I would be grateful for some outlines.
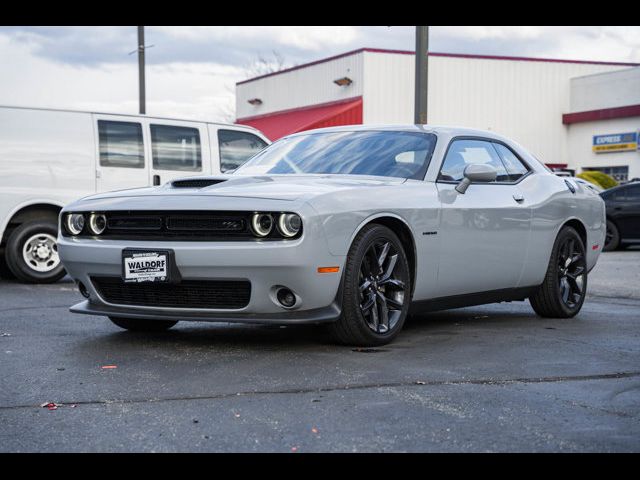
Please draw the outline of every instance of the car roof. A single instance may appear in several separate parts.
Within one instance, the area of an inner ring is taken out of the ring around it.
[[[451,137],[456,136],[474,136],[485,137],[505,141],[509,139],[493,132],[484,130],[462,127],[441,125],[419,124],[368,124],[366,125],[352,125],[329,127],[299,132],[289,135],[283,138],[288,138],[305,135],[320,133],[342,132],[351,131],[393,131],[422,132],[447,135]]]

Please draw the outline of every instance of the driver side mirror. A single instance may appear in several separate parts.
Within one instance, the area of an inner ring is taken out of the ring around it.
[[[497,177],[497,170],[489,164],[470,164],[465,167],[463,174],[464,177],[454,189],[461,194],[464,194],[471,183],[486,183],[495,181]]]

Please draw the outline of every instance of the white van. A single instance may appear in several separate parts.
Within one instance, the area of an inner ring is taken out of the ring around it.
[[[0,272],[27,282],[49,283],[59,280],[65,273],[58,257],[56,242],[58,213],[65,204],[92,193],[162,184],[174,178],[192,175],[213,175],[233,170],[267,145],[269,140],[252,127],[181,120],[138,115],[123,115],[48,109],[0,106]]]

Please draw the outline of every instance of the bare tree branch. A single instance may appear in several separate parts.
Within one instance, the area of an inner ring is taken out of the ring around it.
[[[243,75],[245,79],[256,77],[284,70],[295,65],[288,65],[283,55],[276,50],[272,50],[271,55],[267,56],[259,54],[254,60],[243,67]],[[225,122],[230,123],[234,123],[236,119],[235,105],[228,104],[226,105],[221,105],[218,110],[220,119]],[[225,89],[235,97],[235,85],[226,84]]]

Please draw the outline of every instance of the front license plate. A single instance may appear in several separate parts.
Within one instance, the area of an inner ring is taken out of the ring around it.
[[[168,282],[170,269],[169,259],[170,255],[169,252],[154,251],[134,252],[129,252],[125,251],[123,254],[123,279],[125,283],[150,282]]]

